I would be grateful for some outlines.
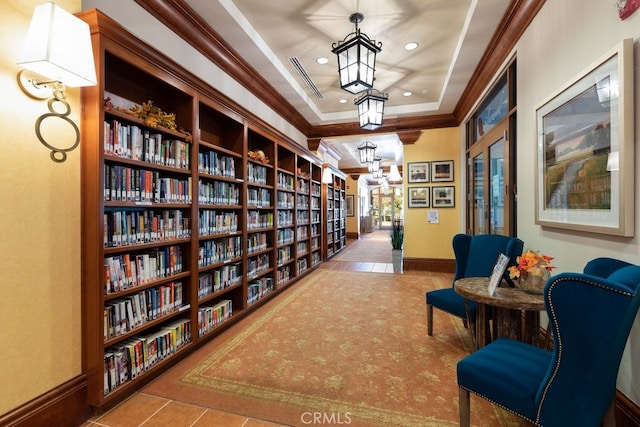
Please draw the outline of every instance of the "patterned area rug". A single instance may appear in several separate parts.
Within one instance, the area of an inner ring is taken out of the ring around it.
[[[470,352],[471,344],[468,333],[460,321],[438,311],[434,312],[435,336],[426,335],[424,292],[429,289],[449,286],[450,277],[444,274],[429,276],[345,272],[319,269],[305,278],[251,315],[234,326],[148,386],[143,392],[293,426],[314,424],[364,426],[458,426],[458,390],[455,378],[456,362]],[[504,426],[519,425],[514,417],[477,398],[472,398],[472,424],[478,426]]]

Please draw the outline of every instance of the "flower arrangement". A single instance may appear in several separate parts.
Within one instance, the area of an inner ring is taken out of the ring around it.
[[[556,267],[551,265],[551,261],[555,258],[542,254],[538,251],[534,251],[528,248],[522,255],[516,258],[516,265],[509,267],[508,269],[511,279],[519,278],[523,278],[527,276],[537,276],[544,277],[548,276],[550,271]]]

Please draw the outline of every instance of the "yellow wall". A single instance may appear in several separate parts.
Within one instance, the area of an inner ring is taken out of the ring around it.
[[[404,257],[409,258],[454,259],[451,241],[453,236],[461,231],[460,220],[460,211],[463,198],[459,190],[461,186],[460,180],[461,172],[459,138],[459,128],[438,129],[424,130],[415,144],[404,145],[403,177],[405,201],[404,205],[405,231]],[[438,208],[439,224],[431,224],[427,222],[427,212],[435,208],[408,208],[407,200],[410,188],[426,186],[430,187],[455,185],[455,208]],[[418,184],[408,184],[407,180],[408,163],[413,162],[439,161],[454,160],[454,182],[445,182]]]
[[[349,195],[353,196],[354,202],[353,207],[354,211],[354,215],[351,217],[347,216],[346,227],[346,233],[357,233],[359,230],[359,194],[358,181],[353,179],[349,176],[347,176],[346,181],[346,195],[349,196]]]
[[[48,150],[40,144],[34,133],[34,122],[39,115],[48,112],[46,102],[27,98],[15,83],[19,68],[16,64],[33,10],[42,0],[4,0],[0,17],[0,92],[4,96],[0,108],[0,258],[0,283],[3,295],[0,301],[0,345],[0,414],[5,413],[81,373],[80,246],[80,150],[70,153],[68,161],[59,165],[51,161]],[[56,128],[49,118],[42,124],[50,139],[68,147],[69,128]],[[78,89],[68,91],[73,119],[77,121],[80,114]],[[57,4],[72,13],[80,10],[80,0],[56,0]]]

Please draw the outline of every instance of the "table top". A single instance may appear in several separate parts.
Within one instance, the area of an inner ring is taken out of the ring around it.
[[[518,288],[506,287],[497,287],[491,296],[488,291],[489,278],[485,277],[471,277],[459,279],[454,283],[454,290],[463,297],[474,301],[480,303],[498,307],[520,310],[533,311],[545,311],[543,295],[539,295],[527,293]]]

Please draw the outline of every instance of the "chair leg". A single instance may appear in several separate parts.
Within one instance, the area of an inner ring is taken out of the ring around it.
[[[615,412],[615,401],[611,403],[611,404],[608,408],[601,423],[602,427],[615,427],[616,425]]]
[[[433,334],[433,306],[429,304],[427,304],[427,322],[428,336],[432,336]]]
[[[460,423],[460,427],[470,427],[470,392],[460,387],[459,388],[459,409]]]

